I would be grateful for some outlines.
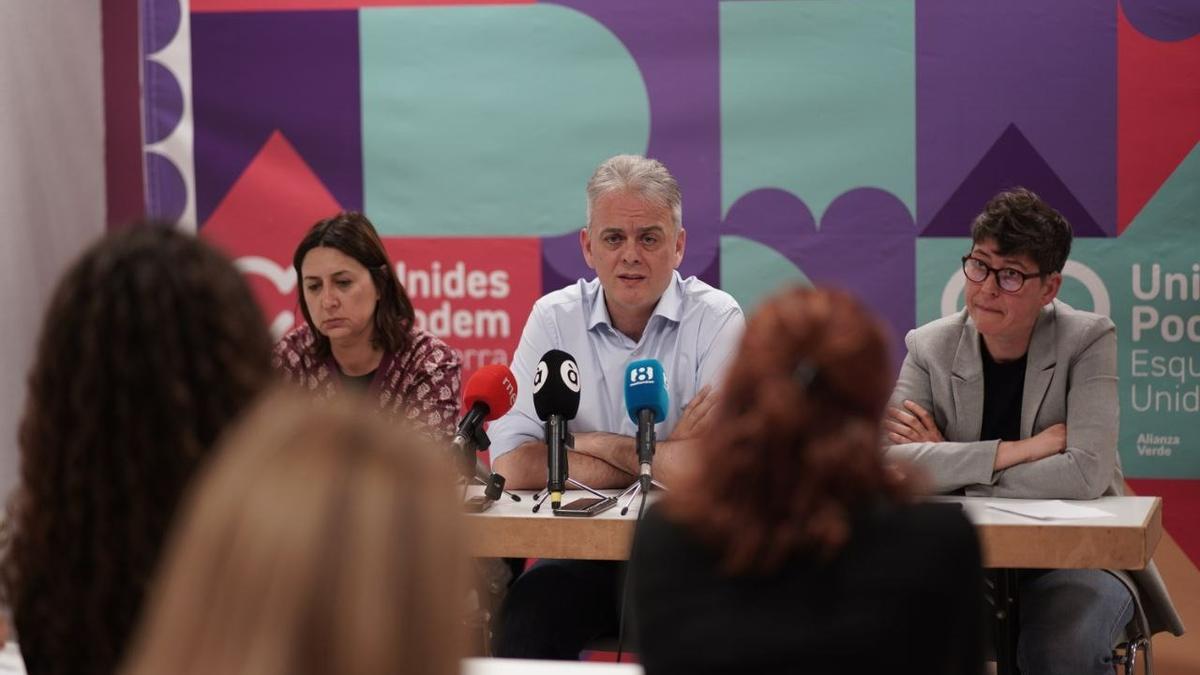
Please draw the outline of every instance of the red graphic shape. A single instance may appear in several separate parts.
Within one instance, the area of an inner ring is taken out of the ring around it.
[[[246,274],[247,278],[269,324],[282,311],[295,311],[297,321],[303,321],[299,314],[291,258],[297,244],[312,224],[338,212],[341,208],[320,179],[280,132],[275,130],[239,177],[200,230],[202,235],[219,246],[234,259],[255,256],[274,263],[273,281],[262,274]]]
[[[1132,26],[1121,9],[1118,14],[1118,111],[1117,122],[1118,233],[1122,233],[1200,139],[1200,35],[1177,42],[1160,42],[1145,36]]]
[[[1163,504],[1163,526],[1193,563],[1200,568],[1200,527],[1195,526],[1200,520],[1200,480],[1170,479],[1126,479],[1129,486],[1139,495],[1162,497]]]
[[[418,323],[461,352],[464,383],[477,368],[493,363],[509,364],[532,305],[541,294],[541,240],[534,237],[477,238],[467,237],[426,238],[384,237],[382,241],[418,314]],[[257,153],[201,229],[202,235],[225,250],[242,268],[269,324],[284,329],[304,320],[299,310],[292,256],[296,246],[312,224],[342,209],[316,174],[281,133],[276,130]],[[285,312],[293,312],[292,324],[279,317]]]
[[[458,349],[463,360],[462,379],[464,384],[476,370],[491,363],[509,364],[533,304],[541,296],[541,241],[537,238],[477,238],[473,237],[417,238],[388,237],[383,241],[390,257],[395,262],[398,276],[412,300],[419,325]]]
[[[242,12],[316,10],[351,10],[369,7],[441,6],[476,5],[506,5],[533,4],[535,0],[192,0],[190,7],[192,12]]]

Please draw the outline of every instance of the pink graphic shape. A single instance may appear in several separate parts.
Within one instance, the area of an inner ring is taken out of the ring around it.
[[[251,161],[201,229],[201,233],[235,259],[250,256],[265,258],[290,275],[291,257],[296,245],[312,224],[342,209],[323,183],[283,135],[275,130]],[[294,283],[285,291],[261,275],[248,275],[247,279],[269,322],[279,313],[297,308]]]
[[[1132,479],[1126,479],[1129,486],[1137,495],[1158,496],[1163,499],[1163,526],[1193,563],[1200,567],[1200,529],[1195,524],[1200,521],[1200,481],[1194,480],[1164,479]]]
[[[1122,9],[1118,15],[1118,150],[1117,155],[1118,199],[1118,233],[1123,232],[1200,139],[1200,35],[1176,42],[1161,42],[1144,35],[1131,24]]]
[[[191,12],[244,12],[277,11],[344,10],[372,7],[439,6],[476,5],[506,5],[533,4],[535,0],[191,0]]]

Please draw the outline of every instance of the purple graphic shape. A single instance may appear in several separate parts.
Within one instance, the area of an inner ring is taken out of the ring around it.
[[[1195,0],[1122,0],[1121,6],[1127,19],[1139,32],[1157,41],[1172,42],[1187,39],[1200,33],[1200,3]]]
[[[1100,230],[1085,236],[1111,236],[1116,230],[1116,4],[1086,0],[989,2],[985,0],[924,0],[916,4],[917,164],[917,222],[923,228],[946,209],[948,199],[1005,128],[1018,124],[1044,164],[1048,164]],[[1020,173],[1029,167],[1014,166],[1016,183],[1031,182]]]
[[[168,159],[162,155],[152,152],[144,152],[148,199],[146,216],[150,219],[176,224],[183,214],[187,200],[187,189],[182,175],[177,167]]]
[[[150,55],[162,50],[168,44],[178,31],[181,18],[180,0],[142,0],[141,11],[142,44],[143,54]]]
[[[1002,190],[1019,186],[1030,189],[1061,213],[1071,225],[1076,237],[1103,237],[1107,236],[1071,191],[1044,160],[1015,125],[1010,125],[986,153],[981,161],[966,177],[925,228],[921,235],[928,237],[968,237],[974,219],[993,196]]]
[[[356,11],[310,11],[306,12],[198,13],[192,15],[193,110],[196,122],[195,155],[197,221],[203,224],[274,130],[280,130],[345,210],[363,208],[362,144],[358,15]]]
[[[679,181],[683,195],[684,226],[687,230],[687,249],[679,272],[685,276],[694,274],[715,285],[719,280],[719,224],[721,220],[719,58],[719,3],[715,0],[662,0],[650,6],[642,0],[551,0],[555,4],[577,10],[608,28],[624,45],[638,65],[646,85],[650,107],[650,137],[646,154],[662,161]],[[583,262],[578,243],[578,231],[543,239],[543,288],[550,290],[593,275]]]
[[[147,59],[143,61],[143,75],[145,116],[144,143],[149,145],[163,140],[175,129],[183,115],[183,96],[179,83],[173,74],[162,64]]]
[[[858,188],[847,191],[835,199],[825,211],[818,229],[811,211],[805,202],[785,190],[769,188],[746,193],[733,204],[726,219],[723,234],[742,236],[774,249],[799,267],[812,282],[843,288],[853,293],[890,323],[894,330],[891,339],[893,359],[899,359],[905,352],[902,336],[913,326],[915,314],[915,248],[914,225],[906,205],[889,192],[875,188]]]
[[[587,266],[580,248],[578,230],[561,235],[541,238],[542,290],[546,292],[562,288],[582,278],[589,279],[596,275]]]
[[[761,188],[743,195],[731,206],[723,225],[723,234],[742,236],[772,247],[796,263],[795,258],[789,255],[791,246],[799,241],[799,237],[817,235],[816,220],[806,203],[787,190],[776,188]]]

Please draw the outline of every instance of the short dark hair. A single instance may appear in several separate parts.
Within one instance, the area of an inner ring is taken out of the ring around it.
[[[241,274],[225,256],[194,236],[166,226],[142,225],[112,233],[87,249],[59,280],[44,318],[28,383],[28,395],[18,432],[22,481],[10,503],[4,534],[7,553],[2,565],[3,586],[21,641],[21,649],[31,673],[114,672],[140,610],[147,581],[154,572],[169,525],[190,477],[204,464],[219,435],[274,379],[270,364],[271,341],[263,316]]]
[[[397,276],[375,227],[363,213],[343,212],[315,223],[299,244],[293,256],[293,264],[296,274],[300,308],[315,340],[316,356],[323,358],[331,354],[330,340],[318,331],[313,321],[303,293],[302,263],[308,252],[317,247],[333,248],[354,259],[366,268],[379,295],[373,319],[374,326],[372,345],[386,352],[405,352],[411,344],[415,315],[413,305]]]
[[[1061,272],[1069,255],[1073,236],[1071,226],[1061,214],[1031,191],[1020,186],[999,193],[990,200],[974,221],[971,231],[973,243],[977,244],[986,239],[994,239],[1001,255],[1028,255],[1035,263],[1042,274]]]

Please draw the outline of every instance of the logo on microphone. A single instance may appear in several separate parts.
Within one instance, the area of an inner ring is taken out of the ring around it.
[[[510,376],[502,378],[502,384],[508,397],[509,407],[515,405],[517,395],[515,383]]]
[[[632,368],[628,371],[629,377],[629,386],[636,386],[646,384],[653,384],[655,381],[655,371],[653,367],[649,366],[640,366]]]
[[[562,363],[560,370],[562,378],[567,387],[576,393],[580,392],[579,376],[577,366],[575,362],[571,360],[567,360]],[[538,386],[535,381],[535,392]]]
[[[540,361],[537,366],[533,382],[533,392],[536,393],[540,391],[544,385],[548,374],[548,367],[545,361]],[[576,390],[578,390],[578,386],[576,383]]]

